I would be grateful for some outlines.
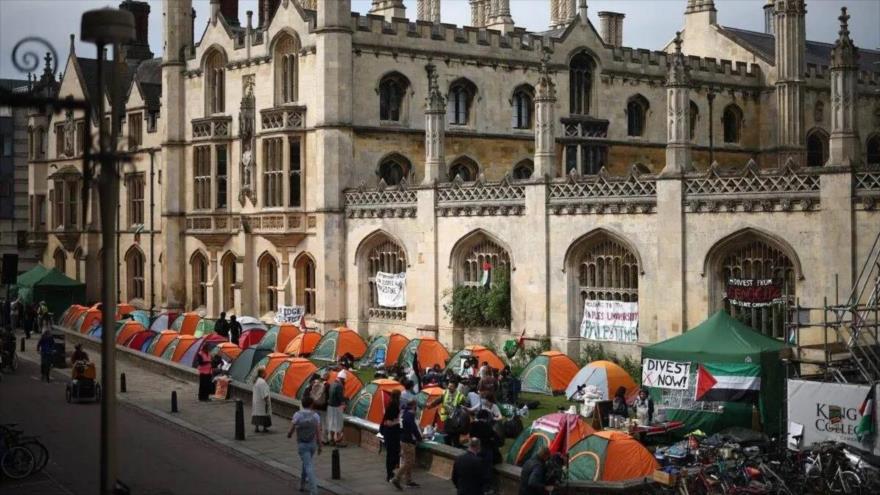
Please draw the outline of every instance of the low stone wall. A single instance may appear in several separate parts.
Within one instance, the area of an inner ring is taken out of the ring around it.
[[[128,360],[147,370],[182,380],[194,382],[198,382],[198,372],[194,369],[125,347],[116,345],[117,358]],[[449,446],[430,443],[421,443],[418,448],[417,456],[419,464],[433,475],[445,479],[450,479],[455,458],[463,451]],[[647,479],[641,480],[630,480],[626,482],[573,482],[568,485],[566,494],[587,493],[593,494],[616,493],[644,493],[654,481]],[[345,439],[353,445],[357,445],[370,452],[378,454],[382,449],[377,435],[378,425],[355,417],[345,416]],[[514,495],[518,493],[520,474],[520,468],[509,464],[499,464],[495,469],[501,495]],[[300,401],[274,393],[271,395],[272,413],[289,419],[300,407]],[[100,353],[101,340],[56,326],[54,331],[64,333],[66,341],[73,345],[81,342],[84,347],[94,352]],[[239,399],[247,403],[251,401],[252,389],[249,384],[234,381],[230,383],[229,394],[231,399]],[[450,490],[454,489],[450,483]]]

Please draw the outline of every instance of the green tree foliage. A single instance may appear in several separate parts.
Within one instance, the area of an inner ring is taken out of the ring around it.
[[[509,278],[505,273],[497,277],[489,288],[469,286],[457,286],[452,290],[450,302],[444,305],[444,309],[451,318],[455,325],[461,327],[485,327],[508,328],[511,320],[510,289]]]

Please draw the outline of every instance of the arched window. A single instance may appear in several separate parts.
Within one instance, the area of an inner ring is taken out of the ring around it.
[[[699,115],[699,108],[695,102],[691,101],[689,107],[689,135],[691,140],[696,140],[696,123],[698,119]]]
[[[725,143],[739,143],[741,139],[741,131],[743,114],[741,110],[737,105],[731,104],[724,109],[722,120],[723,128],[723,137]]]
[[[191,274],[192,306],[193,310],[206,306],[207,298],[208,261],[201,252],[196,252],[191,259],[191,264],[192,276]]]
[[[470,182],[476,180],[479,169],[478,165],[472,160],[466,157],[462,157],[453,162],[453,164],[449,167],[448,178],[450,181],[454,180],[456,176],[460,177],[463,182]]]
[[[473,99],[476,93],[476,87],[469,81],[465,79],[459,79],[451,84],[447,101],[447,117],[449,125],[468,125],[470,122],[470,112]]]
[[[635,95],[628,100],[626,112],[627,114],[627,136],[642,136],[645,132],[647,112],[649,108],[649,103],[642,95]]]
[[[513,94],[512,104],[512,128],[519,129],[528,129],[532,128],[532,120],[533,98],[534,91],[529,86],[525,85],[516,89]]]
[[[295,263],[295,268],[297,284],[297,304],[304,306],[305,314],[314,315],[316,310],[316,268],[314,260],[307,254],[301,254]]]
[[[371,318],[406,320],[406,306],[385,305],[380,301],[378,288],[376,280],[379,273],[394,275],[406,274],[407,268],[406,255],[402,247],[385,235],[377,235],[365,248],[365,258],[361,261],[365,264],[367,279],[367,288],[366,302],[367,316]]]
[[[145,258],[138,248],[133,246],[125,255],[127,283],[127,296],[129,301],[136,299],[145,299],[145,283],[144,272]]]
[[[225,67],[226,61],[224,56],[219,50],[214,50],[206,57],[204,67],[205,93],[206,114],[209,115],[219,113],[223,113],[225,109]]]
[[[570,63],[569,69],[570,73],[570,113],[577,115],[588,115],[590,112],[590,105],[593,69],[594,65],[592,58],[587,54],[582,52],[573,57]]]
[[[757,235],[747,234],[733,241],[715,256],[715,282],[712,287],[716,292],[712,298],[734,317],[758,331],[776,338],[786,338],[784,325],[786,305],[795,300],[795,270],[792,261],[787,254],[773,243]],[[765,288],[760,294],[745,293],[740,296],[731,297],[730,289],[746,285]]]
[[[455,276],[457,285],[477,286],[494,283],[503,277],[510,278],[510,257],[506,249],[484,234],[478,234],[460,247],[461,252],[458,258],[457,268]]]
[[[237,259],[233,252],[228,252],[223,257],[221,261],[222,277],[223,277],[222,286],[222,310],[234,310],[235,306],[235,289],[237,282]]]
[[[64,250],[60,247],[55,250],[53,258],[54,258],[54,265],[55,269],[64,274],[66,270],[66,254]]]
[[[818,124],[824,122],[824,111],[825,107],[824,102],[820,100],[815,103],[814,110],[814,121]]]
[[[276,101],[280,104],[295,103],[298,98],[298,59],[297,54],[299,47],[297,40],[292,36],[288,34],[283,34],[276,42],[273,54],[275,73]]]
[[[268,253],[264,253],[260,258],[258,262],[259,280],[259,314],[263,315],[269,312],[277,310],[277,271],[278,265],[274,257]]]
[[[532,160],[526,159],[520,162],[514,166],[512,175],[515,180],[525,180],[531,178],[534,170],[534,165]]]
[[[380,82],[379,87],[380,120],[392,122],[400,122],[404,120],[405,113],[405,97],[409,84],[408,80],[402,75],[397,72],[384,76]]]
[[[866,149],[866,163],[870,165],[880,165],[880,134],[875,134],[868,139]]]
[[[398,154],[392,154],[383,159],[378,168],[378,176],[384,181],[386,185],[393,186],[400,184],[401,180],[409,176],[411,168],[410,162],[404,157]]]
[[[821,129],[812,129],[807,136],[807,163],[809,167],[823,167],[828,160],[829,146],[828,135]]]

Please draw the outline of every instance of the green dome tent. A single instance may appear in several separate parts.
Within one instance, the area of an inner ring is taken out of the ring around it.
[[[85,284],[76,281],[68,277],[54,268],[48,269],[38,264],[34,268],[18,276],[16,286],[19,296],[23,304],[31,304],[42,301],[46,302],[50,312],[56,315],[60,315],[69,307],[74,304],[85,304]]]
[[[760,334],[723,311],[718,311],[701,324],[679,336],[644,348],[642,352],[643,361],[649,359],[673,361],[690,364],[689,390],[675,390],[654,387],[649,383],[641,384],[651,388],[658,409],[665,409],[667,419],[685,421],[687,431],[698,429],[710,434],[731,426],[751,427],[752,422],[752,404],[748,402],[696,401],[699,365],[713,373],[712,379],[722,383],[731,383],[731,377],[747,374],[759,377],[758,405],[765,433],[774,434],[785,430],[782,424],[783,400],[785,393],[785,372],[779,353],[789,346],[783,342]]]

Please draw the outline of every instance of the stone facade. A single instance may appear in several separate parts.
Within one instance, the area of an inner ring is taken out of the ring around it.
[[[604,41],[586,17],[587,1],[551,0],[553,28],[537,34],[514,26],[506,2],[471,1],[477,28],[439,23],[440,0],[418,2],[419,21],[407,21],[404,1],[375,1],[370,15],[352,14],[348,0],[265,1],[256,27],[249,12],[245,23],[221,0],[195,41],[190,1],[165,1],[165,60],[131,61],[123,134],[137,137],[124,176],[142,174],[142,182],[124,184],[120,198],[120,294],[144,307],[196,309],[216,317],[220,310],[270,319],[277,304],[307,305],[310,323],[323,328],[347,325],[366,335],[391,331],[438,336],[446,345],[502,341],[525,332],[574,355],[585,342],[578,333],[584,298],[639,301],[639,344],[674,336],[723,307],[726,276],[778,278],[788,300],[811,306],[835,297],[832,280],[839,280],[841,298],[880,230],[880,171],[865,168],[880,140],[880,75],[864,67],[880,53],[862,50],[860,62],[814,65],[808,60],[791,62],[805,70],[781,73],[779,61],[805,48],[802,18],[775,22],[776,32],[797,42],[774,44],[775,60],[744,38],[771,36],[717,26],[713,1],[691,1],[680,38],[659,53],[620,46],[617,34]],[[99,247],[93,203],[75,223],[64,215],[71,196],[58,188],[81,188],[80,161],[57,150],[51,133],[46,159],[30,161],[30,196],[51,208],[44,264],[61,263],[69,275],[80,274],[96,299]],[[502,328],[459,328],[444,308],[456,286],[477,284],[484,262],[511,276],[511,324]],[[375,272],[406,271],[407,308],[379,308],[373,293]],[[71,52],[59,88],[60,96],[105,96],[82,76],[84,61]],[[752,323],[781,338],[778,313],[758,311]],[[834,129],[837,97],[853,102],[847,128]],[[63,116],[33,115],[30,127],[63,131]],[[775,16],[804,15],[796,2],[779,2]],[[126,221],[133,199],[142,202],[142,223]],[[802,127],[782,133],[778,127],[791,118],[803,119]],[[150,99],[156,79],[161,85],[160,111]],[[616,32],[623,32],[623,15],[609,13]],[[842,70],[847,84],[833,90],[830,81]],[[828,152],[829,139],[850,152]]]

